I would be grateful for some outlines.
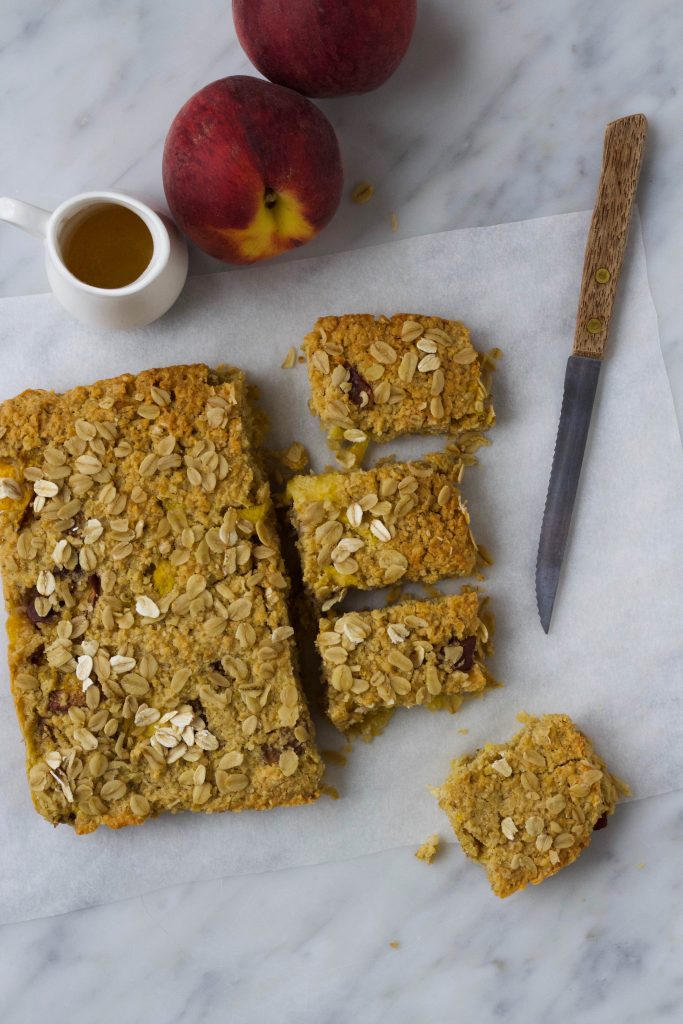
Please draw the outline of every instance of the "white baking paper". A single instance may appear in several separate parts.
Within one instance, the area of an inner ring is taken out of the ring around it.
[[[469,703],[455,716],[416,710],[400,712],[374,744],[357,743],[345,767],[328,772],[342,799],[322,799],[314,806],[261,813],[166,816],[140,827],[76,837],[67,826],[54,830],[33,811],[23,765],[23,747],[9,691],[3,650],[0,654],[0,747],[4,752],[0,797],[0,921],[44,916],[131,896],[172,883],[341,859],[404,844],[416,844],[447,825],[427,787],[445,778],[451,758],[490,740],[503,741],[517,729],[516,712],[569,712],[592,737],[614,771],[629,781],[638,798],[683,786],[683,630],[683,460],[670,389],[664,368],[638,224],[634,225],[618,310],[601,379],[566,566],[549,637],[541,631],[534,598],[534,564],[560,406],[565,361],[570,352],[588,215],[578,214],[501,226],[444,233],[317,259],[243,270],[191,280],[175,309],[156,325],[130,334],[99,334],[74,323],[48,295],[0,302],[0,399],[30,387],[66,388],[102,377],[177,362],[237,363],[258,383],[278,448],[298,439],[308,445],[318,469],[330,460],[317,422],[309,415],[306,369],[281,370],[283,356],[323,313],[422,311],[466,321],[480,350],[497,344],[505,353],[493,386],[498,417],[493,442],[463,479],[475,533],[495,557],[487,584],[498,622],[494,670],[506,687]],[[439,439],[387,447],[404,455],[439,446]],[[342,744],[329,725],[320,737],[323,748]]]

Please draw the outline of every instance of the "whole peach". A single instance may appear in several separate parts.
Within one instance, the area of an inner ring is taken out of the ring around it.
[[[163,182],[168,205],[181,230],[202,250],[228,263],[250,263],[283,253],[310,240],[329,222],[338,207],[344,183],[338,140],[328,119],[308,99],[286,88],[248,76],[232,76],[211,83],[192,96],[176,115],[166,138],[163,157]]]
[[[370,91],[383,84],[398,67],[410,43],[416,20],[417,0],[233,0],[233,15],[238,38],[251,61],[267,79],[312,97],[332,97]]]

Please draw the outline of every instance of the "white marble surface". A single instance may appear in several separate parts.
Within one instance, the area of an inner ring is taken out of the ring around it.
[[[0,1018],[4,1024],[29,1024],[36,1020],[201,1022],[385,1022],[415,1024],[478,1020],[669,1024],[679,1020],[683,996],[681,852],[683,848],[683,794],[677,793],[625,806],[577,865],[541,887],[501,904],[489,894],[483,877],[453,846],[429,870],[404,849],[345,863],[170,889],[138,900],[0,929]],[[526,0],[423,0],[414,47],[394,79],[374,95],[324,104],[340,135],[350,183],[366,177],[377,186],[377,197],[364,208],[345,202],[335,221],[305,254],[349,248],[390,238],[390,212],[397,211],[401,237],[449,227],[496,223],[592,206],[604,121],[640,109],[650,117],[650,141],[639,203],[663,345],[680,411],[683,407],[683,344],[679,325],[683,195],[680,106],[683,9],[677,0]],[[0,190],[48,207],[86,187],[118,186],[161,202],[160,148],[175,109],[198,87],[223,74],[248,71],[248,63],[235,42],[226,0],[116,0],[3,0],[0,22]],[[44,290],[44,280],[37,243],[0,225],[0,295]],[[194,270],[223,268],[194,254]]]

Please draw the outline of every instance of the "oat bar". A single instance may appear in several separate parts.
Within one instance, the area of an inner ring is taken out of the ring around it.
[[[324,609],[342,597],[348,587],[364,590],[377,588],[400,581],[418,580],[431,583],[443,577],[471,575],[477,561],[477,548],[469,528],[469,515],[461,499],[457,484],[461,466],[440,452],[417,462],[384,464],[372,470],[293,477],[288,483],[287,492],[293,522],[298,534],[304,581],[314,597],[324,603]]]
[[[11,686],[25,742],[29,780],[36,809],[52,823],[67,822],[82,834],[104,824],[114,827],[137,823],[163,811],[201,810],[208,812],[301,803],[317,798],[322,767],[313,742],[310,718],[294,672],[295,654],[286,608],[287,587],[271,512],[269,490],[254,451],[254,421],[242,372],[227,368],[219,374],[201,366],[180,366],[119,377],[61,394],[29,390],[0,406],[0,560],[7,608]]]
[[[628,793],[628,787],[612,776],[587,739],[566,715],[554,714],[536,718],[521,715],[525,727],[507,744],[488,744],[476,753],[454,761],[450,776],[436,792],[441,807],[447,814],[466,855],[484,865],[494,892],[503,898],[530,884],[538,884],[575,860],[590,841],[594,829],[604,827],[620,796]]]
[[[400,314],[390,318],[367,315],[330,316],[321,318],[304,340],[311,388],[310,409],[334,435],[352,442],[362,441],[360,434],[375,441],[386,441],[405,433],[457,434],[464,431],[488,429],[495,420],[483,358],[472,346],[468,329],[461,323],[431,316]]]
[[[344,732],[379,709],[420,705],[456,710],[465,695],[480,692],[486,687],[489,677],[482,663],[490,648],[488,628],[481,619],[478,595],[474,591],[427,601],[406,601],[372,611],[347,613],[335,619],[322,618],[317,642],[326,684],[327,712],[333,723]]]

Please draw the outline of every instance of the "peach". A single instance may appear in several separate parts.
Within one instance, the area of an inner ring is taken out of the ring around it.
[[[176,115],[166,139],[163,157],[163,182],[168,205],[181,230],[201,249],[226,262],[244,264],[275,256],[309,241],[328,223],[338,207],[344,182],[338,141],[330,122],[309,100],[288,89],[249,76],[234,76],[213,82],[192,96]]]
[[[233,0],[233,16],[238,37],[246,53],[260,72],[270,80],[312,97],[331,97],[370,91],[383,84],[398,67],[410,43],[416,20],[417,0]]]

